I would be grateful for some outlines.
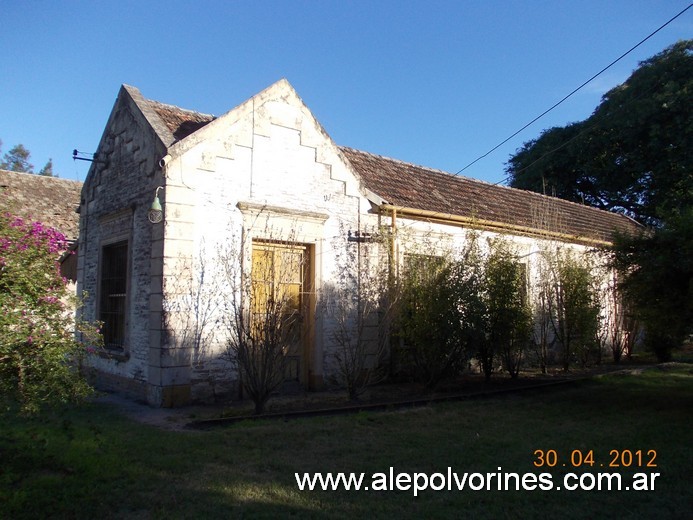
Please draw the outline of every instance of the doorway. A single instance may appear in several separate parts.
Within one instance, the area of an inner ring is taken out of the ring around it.
[[[310,246],[298,244],[254,241],[252,249],[252,268],[251,275],[253,296],[252,303],[253,321],[261,327],[273,330],[269,333],[279,333],[285,343],[284,354],[284,375],[285,383],[299,383],[307,386],[309,365],[309,296],[311,267],[310,262]]]

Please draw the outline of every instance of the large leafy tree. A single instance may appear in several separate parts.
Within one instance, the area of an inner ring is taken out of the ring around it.
[[[524,144],[510,159],[506,169],[513,187],[542,192],[577,202],[586,203],[603,209],[625,213],[644,223],[657,224],[693,204],[693,39],[677,43],[642,63],[625,82],[604,95],[600,104],[587,120],[546,130],[536,139]]]
[[[644,234],[639,237],[619,237],[616,246],[611,253],[612,263],[620,272],[621,288],[646,330],[645,344],[661,361],[669,360],[672,350],[679,346],[688,334],[693,333],[693,208],[689,207],[680,214],[670,218],[663,226],[651,234]]]

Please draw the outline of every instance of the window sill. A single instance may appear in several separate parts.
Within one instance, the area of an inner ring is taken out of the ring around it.
[[[109,349],[105,348],[95,353],[99,357],[105,359],[109,359],[114,360],[120,362],[128,361],[130,359],[130,355],[128,351],[121,350]]]

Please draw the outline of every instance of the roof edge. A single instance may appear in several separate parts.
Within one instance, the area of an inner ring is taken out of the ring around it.
[[[148,99],[143,96],[138,88],[126,84],[122,84],[121,89],[126,92],[148,122],[164,146],[168,149],[176,140],[171,132],[156,112],[151,107]]]
[[[347,146],[339,146],[340,150],[369,156],[386,161],[423,170],[428,174],[438,175],[461,180],[477,185],[482,189],[500,189],[523,193],[525,196],[541,200],[555,202],[559,204],[569,205],[578,208],[582,211],[590,211],[600,215],[606,215],[626,221],[631,225],[640,229],[644,229],[644,225],[626,214],[618,213],[568,200],[532,191],[490,182],[466,176],[453,174],[446,171],[393,158]],[[423,211],[430,211],[411,207],[391,205],[395,207],[410,210],[414,212]],[[471,218],[451,213],[444,214],[440,212],[431,211],[437,215],[444,215],[452,217]],[[608,244],[613,243],[584,237],[585,241],[596,241]],[[386,200],[380,193],[374,192],[382,200]],[[364,187],[374,194],[373,188]],[[545,234],[544,230],[538,229],[540,233]],[[500,221],[496,223],[506,225]],[[496,221],[486,221],[490,223]]]
[[[429,222],[433,222],[462,227],[467,227],[499,232],[506,232],[538,238],[553,239],[597,247],[612,247],[613,242],[604,240],[531,227],[458,215],[454,214],[446,214],[434,211],[387,204],[377,205],[380,210],[393,213],[405,217]]]
[[[40,179],[46,179],[46,182],[66,182],[70,183],[83,184],[83,182],[78,180],[73,179],[69,179],[56,176],[49,176],[41,175],[37,173],[25,172],[19,172],[10,170],[0,169],[0,174],[10,174],[24,176],[32,176],[36,177]]]

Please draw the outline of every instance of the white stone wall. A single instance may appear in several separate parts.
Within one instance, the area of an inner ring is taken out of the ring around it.
[[[150,299],[152,284],[151,262],[154,251],[151,243],[156,239],[156,231],[147,220],[147,212],[152,201],[155,188],[161,182],[156,165],[156,158],[161,156],[165,150],[147,130],[148,124],[126,96],[116,103],[118,110],[114,110],[107,124],[97,156],[84,183],[80,208],[80,233],[78,253],[78,291],[86,298],[82,317],[89,320],[97,320],[99,290],[98,283],[101,249],[104,245],[122,240],[128,240],[130,260],[128,267],[130,280],[126,305],[128,329],[125,352],[114,355],[91,356],[88,361],[99,372],[101,386],[129,392],[141,398],[146,398],[150,381]]]
[[[166,196],[164,286],[171,286],[171,295],[165,292],[164,300],[175,300],[175,281],[179,280],[183,264],[209,268],[220,263],[218,248],[238,247],[241,241],[249,245],[252,239],[289,240],[311,246],[314,280],[312,302],[316,305],[322,288],[334,276],[335,244],[346,245],[346,233],[377,222],[377,217],[367,214],[370,205],[359,189],[358,181],[349,170],[340,153],[293,91],[276,89],[264,94],[219,118],[169,150],[173,158],[166,167]],[[177,374],[192,380],[192,398],[205,399],[230,390],[234,385],[213,380],[219,375],[226,381],[234,380],[233,368],[223,358],[225,330],[218,330],[211,339],[207,334],[203,354],[189,375]],[[311,379],[318,387],[324,376],[325,353],[329,351],[330,323],[314,312],[312,326]],[[179,329],[185,326],[184,318],[178,322]]]
[[[121,99],[109,120],[100,148],[100,159],[108,162],[93,165],[83,190],[77,288],[90,294],[83,316],[95,320],[100,247],[107,242],[127,237],[131,250],[127,353],[123,357],[94,357],[91,365],[112,377],[113,382],[157,405],[174,405],[191,400],[208,400],[237,391],[233,366],[223,357],[226,333],[223,324],[223,302],[230,297],[224,281],[222,251],[234,251],[247,271],[251,240],[289,240],[310,246],[313,271],[310,373],[310,385],[317,388],[334,374],[335,320],[325,309],[326,295],[344,273],[344,252],[358,245],[348,241],[348,233],[367,232],[377,237],[381,231],[397,227],[395,248],[400,266],[406,252],[439,254],[462,249],[470,231],[461,227],[410,219],[374,215],[365,192],[338,149],[287,83],[280,82],[166,149],[131,100]],[[514,236],[512,241],[529,266],[529,280],[536,281],[539,252],[555,243],[537,238]],[[164,207],[164,222],[152,225],[145,217],[157,185],[165,188],[159,193]],[[389,245],[373,242],[368,246],[375,257],[387,258]],[[480,230],[481,244],[500,235]],[[166,154],[170,159],[162,170],[156,163]],[[204,305],[204,326],[200,325],[201,300]],[[562,244],[582,252],[586,247]]]

